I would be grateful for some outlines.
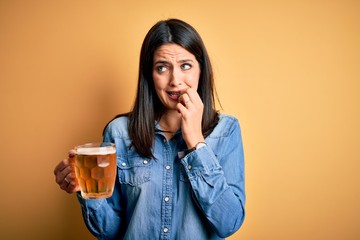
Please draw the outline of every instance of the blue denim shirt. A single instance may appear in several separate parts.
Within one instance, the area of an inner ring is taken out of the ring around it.
[[[105,132],[104,141],[116,143],[118,176],[112,198],[97,200],[84,200],[78,193],[78,198],[81,205],[83,216],[88,229],[99,239],[127,239],[131,240],[164,239],[190,240],[195,239],[223,239],[237,231],[243,223],[245,214],[244,207],[245,202],[243,150],[240,127],[237,119],[231,116],[222,114],[218,123],[213,131],[206,139],[207,145],[189,153],[183,156],[187,149],[180,130],[168,142],[161,131],[156,131],[153,149],[155,159],[146,159],[138,155],[134,148],[129,148],[131,141],[128,135],[127,118],[121,117],[114,120],[109,124]],[[160,129],[159,125],[155,124],[156,129]]]

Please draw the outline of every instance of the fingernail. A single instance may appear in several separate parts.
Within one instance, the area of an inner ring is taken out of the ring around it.
[[[74,150],[70,150],[68,154],[68,157],[71,158],[75,156],[76,155]]]

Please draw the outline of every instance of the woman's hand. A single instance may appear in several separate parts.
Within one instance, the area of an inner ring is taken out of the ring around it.
[[[179,98],[179,102],[177,106],[178,111],[181,113],[182,117],[181,125],[182,133],[184,139],[189,149],[194,147],[199,142],[205,142],[204,138],[202,134],[202,120],[203,110],[204,106],[202,101],[196,90],[189,87]]]
[[[73,193],[81,190],[80,189],[80,188],[76,178],[75,171],[74,161],[75,153],[72,151],[69,152],[69,156],[68,158],[63,160],[56,166],[54,170],[55,178],[56,183],[60,186],[60,188],[68,193]]]

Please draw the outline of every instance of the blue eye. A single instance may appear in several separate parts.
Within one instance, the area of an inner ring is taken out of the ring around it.
[[[163,66],[158,66],[156,67],[157,71],[161,73],[161,72],[165,72],[167,69],[167,67]]]
[[[190,64],[186,63],[182,65],[181,64],[181,68],[184,70],[189,70],[192,66]]]

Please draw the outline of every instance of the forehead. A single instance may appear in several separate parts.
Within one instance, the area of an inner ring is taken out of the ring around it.
[[[171,58],[182,58],[195,59],[195,56],[184,48],[179,45],[171,43],[172,44],[166,44],[162,45],[155,50],[154,55],[154,59],[161,58],[166,58],[164,59]]]

